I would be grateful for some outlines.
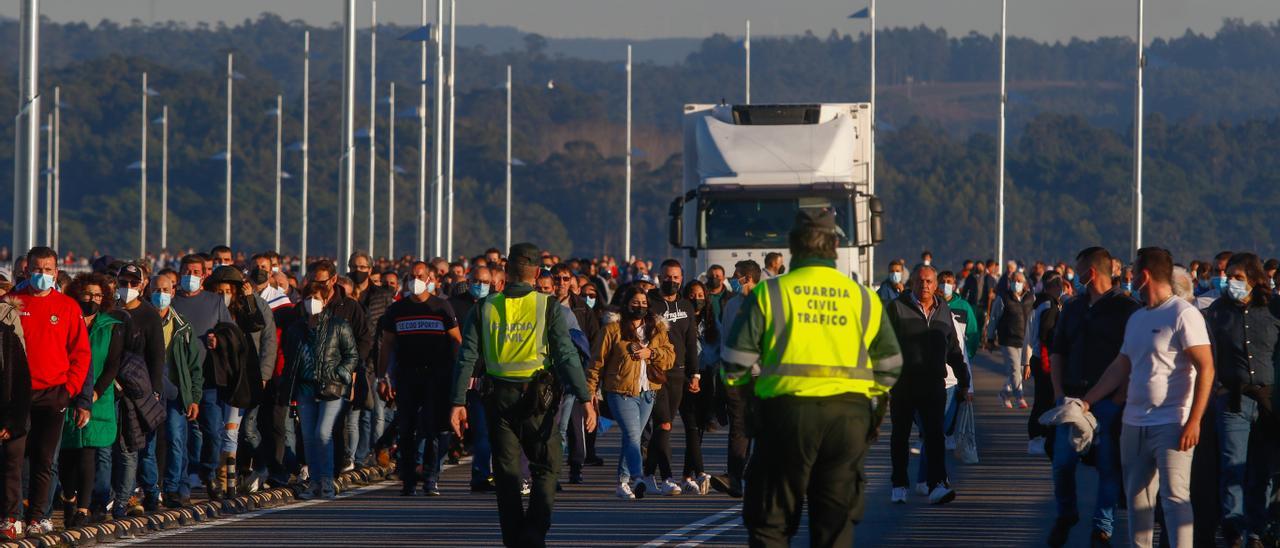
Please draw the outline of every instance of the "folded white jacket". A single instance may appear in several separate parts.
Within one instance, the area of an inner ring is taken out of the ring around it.
[[[1056,407],[1044,413],[1039,420],[1040,424],[1047,426],[1068,425],[1071,432],[1070,439],[1073,446],[1078,454],[1084,454],[1090,449],[1097,426],[1097,419],[1089,412],[1084,409],[1083,401],[1077,398],[1065,398],[1063,404]]]

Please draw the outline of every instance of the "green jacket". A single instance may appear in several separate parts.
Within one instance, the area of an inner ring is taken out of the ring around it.
[[[173,321],[173,332],[167,350],[168,378],[178,389],[180,401],[184,407],[194,404],[199,404],[202,398],[204,377],[202,364],[200,360],[200,349],[195,346],[204,343],[195,336],[190,325],[172,306],[165,321]]]
[[[70,449],[110,447],[116,441],[118,434],[117,409],[114,383],[110,383],[91,406],[91,418],[84,428],[75,428],[75,406],[70,407],[66,413],[62,439],[62,449]],[[112,341],[113,326],[122,323],[106,313],[98,313],[89,331],[92,379],[95,384],[102,375]]]
[[[971,359],[981,344],[980,335],[980,331],[973,308],[965,299],[960,298],[958,294],[953,294],[953,298],[946,303],[954,314],[963,315],[966,319],[964,320],[965,324],[964,340],[966,357]]]

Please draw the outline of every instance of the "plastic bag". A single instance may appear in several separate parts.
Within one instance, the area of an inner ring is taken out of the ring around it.
[[[970,402],[960,402],[955,419],[956,423],[954,436],[956,445],[954,451],[954,457],[966,464],[975,464],[979,462],[973,407]]]
[[[607,433],[614,425],[614,421],[608,418],[603,416],[599,416],[598,419],[596,433],[601,434]]]

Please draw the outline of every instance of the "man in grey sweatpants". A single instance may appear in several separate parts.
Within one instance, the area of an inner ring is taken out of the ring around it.
[[[1156,498],[1160,497],[1165,521],[1165,534],[1173,547],[1191,547],[1193,542],[1192,508],[1189,495],[1192,450],[1199,440],[1199,427],[1212,389],[1214,373],[1209,337],[1203,317],[1194,306],[1172,294],[1173,259],[1167,250],[1156,248],[1140,249],[1134,266],[1136,287],[1147,305],[1128,318],[1122,350],[1095,386],[1084,397],[1086,404],[1093,404],[1128,381],[1127,402],[1122,419],[1120,450],[1125,491],[1129,499],[1129,529],[1132,546],[1152,547]]]

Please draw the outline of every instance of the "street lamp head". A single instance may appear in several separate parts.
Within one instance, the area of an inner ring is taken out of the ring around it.
[[[227,151],[223,151],[215,154],[210,157],[210,160],[215,161],[224,161],[228,159],[229,155]]]
[[[164,123],[165,121],[164,117],[160,116],[155,118],[151,120],[151,123],[159,125]]]
[[[145,94],[150,97],[160,96],[160,93],[156,90],[153,88],[149,87],[145,89]]]
[[[130,171],[136,171],[141,170],[143,166],[141,161],[135,161],[127,166],[126,169]]]
[[[399,38],[400,41],[419,42],[430,42],[434,40],[434,34],[431,23],[413,30]]]
[[[869,7],[860,10],[848,16],[849,19],[865,19],[870,17],[870,12]]]

